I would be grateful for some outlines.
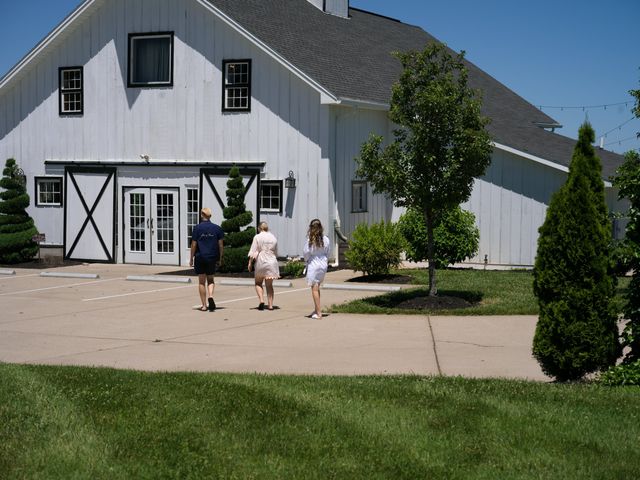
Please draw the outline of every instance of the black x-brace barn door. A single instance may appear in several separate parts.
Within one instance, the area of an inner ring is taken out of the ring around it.
[[[116,168],[65,167],[64,258],[72,260],[111,263],[115,263],[116,239]]]

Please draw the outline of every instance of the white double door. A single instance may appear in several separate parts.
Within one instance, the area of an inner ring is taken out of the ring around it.
[[[124,188],[124,262],[129,263],[171,265],[179,265],[179,214],[178,189],[166,188]]]

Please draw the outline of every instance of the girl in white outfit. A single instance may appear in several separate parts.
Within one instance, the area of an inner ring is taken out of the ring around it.
[[[329,237],[323,235],[323,228],[320,220],[316,219],[311,221],[309,228],[308,236],[303,249],[303,253],[307,266],[306,280],[311,289],[315,309],[310,318],[318,319],[322,317],[320,302],[320,285],[323,281],[328,267],[328,257],[330,249]]]
[[[274,295],[273,280],[280,277],[278,261],[277,260],[277,240],[275,236],[268,231],[268,226],[266,222],[261,222],[258,227],[259,233],[255,235],[248,255],[249,256],[248,269],[250,273],[253,265],[255,272],[255,287],[259,300],[258,310],[264,310],[263,281],[266,285],[268,305],[268,310],[273,310],[273,301]]]

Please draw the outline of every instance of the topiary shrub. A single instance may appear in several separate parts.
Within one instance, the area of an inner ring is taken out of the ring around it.
[[[479,231],[475,224],[475,216],[471,213],[458,206],[450,210],[446,211],[438,221],[434,230],[434,243],[436,268],[443,268],[449,265],[460,262],[475,255],[479,247]],[[427,229],[424,217],[421,213],[410,208],[406,213],[400,217],[398,224],[401,233],[407,241],[406,258],[411,261],[418,262],[428,260],[427,245]]]
[[[0,187],[5,190],[0,193],[0,263],[13,264],[32,260],[38,251],[38,246],[32,239],[38,232],[31,217],[27,214],[26,209],[29,205],[30,201],[29,197],[19,175],[20,171],[15,159],[8,159],[3,172],[3,176],[0,180]]]
[[[366,275],[377,275],[388,274],[391,268],[397,268],[401,262],[401,256],[406,247],[406,241],[395,224],[382,222],[370,225],[362,223],[357,226],[349,243],[349,250],[344,254],[353,271],[361,271]]]
[[[594,132],[588,123],[580,128],[579,138],[574,151],[566,183],[553,195],[543,224],[540,229],[534,273],[534,292],[538,299],[540,311],[533,342],[533,353],[545,373],[561,381],[578,380],[588,373],[602,370],[614,365],[621,352],[618,336],[617,316],[613,307],[614,282],[610,272],[609,246],[611,241],[611,230],[606,207],[600,161],[593,150]]]
[[[225,220],[220,224],[225,233],[223,264],[220,269],[221,272],[240,272],[246,269],[248,252],[256,231],[254,227],[242,228],[250,224],[253,219],[252,213],[246,210],[246,206],[244,202],[245,189],[238,166],[233,166],[230,170],[226,193],[228,206],[223,209],[223,216]]]

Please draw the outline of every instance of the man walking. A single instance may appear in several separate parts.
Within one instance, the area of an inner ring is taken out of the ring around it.
[[[213,297],[214,291],[214,275],[216,271],[216,267],[222,265],[224,248],[223,243],[224,233],[221,227],[211,222],[210,219],[212,214],[210,208],[203,208],[200,212],[200,223],[192,230],[192,238],[190,254],[190,266],[193,266],[199,281],[198,288],[201,301],[200,311],[214,311],[216,307]]]

